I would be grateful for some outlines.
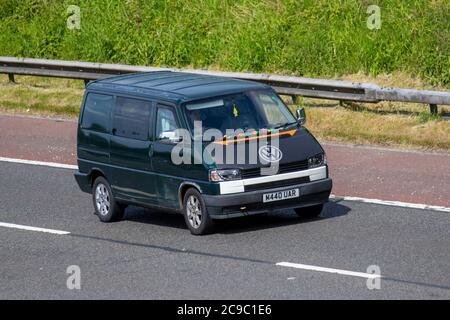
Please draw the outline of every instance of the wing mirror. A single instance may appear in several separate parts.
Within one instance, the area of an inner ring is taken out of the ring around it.
[[[299,106],[296,111],[296,119],[299,125],[304,125],[306,122],[306,113],[304,108]]]

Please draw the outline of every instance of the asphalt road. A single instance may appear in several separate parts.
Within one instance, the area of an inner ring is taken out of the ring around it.
[[[330,174],[333,179],[333,194],[340,196],[350,196],[450,207],[450,161],[450,154],[446,152],[423,152],[391,149],[369,146],[358,146],[346,144],[334,144],[320,141],[326,152],[329,165]],[[0,157],[4,157],[62,163],[76,165],[76,120],[70,121],[29,117],[25,116],[12,116],[0,115]]]
[[[78,190],[71,170],[0,162],[0,222],[68,231],[69,235],[61,235],[0,227],[0,299],[86,299],[90,298],[209,299],[380,299],[450,299],[450,217],[448,213],[342,201],[329,203],[319,219],[307,220],[299,218],[290,210],[271,215],[231,220],[220,223],[216,234],[199,237],[192,236],[188,231],[181,216],[131,207],[127,209],[126,220],[117,223],[103,224],[94,215],[90,196]],[[363,277],[277,266],[278,262],[289,262],[365,273],[370,264],[379,266],[382,276],[380,289],[369,290]],[[78,265],[81,271],[81,290],[69,290],[66,285],[69,265]]]

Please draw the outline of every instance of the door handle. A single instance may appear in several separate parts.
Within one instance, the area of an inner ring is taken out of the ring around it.
[[[153,147],[152,143],[149,147],[149,149],[148,153],[149,157],[152,157],[153,155]]]

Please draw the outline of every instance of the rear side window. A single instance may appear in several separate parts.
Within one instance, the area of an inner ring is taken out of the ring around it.
[[[89,93],[86,99],[82,120],[81,126],[83,129],[87,129],[105,133],[108,133],[110,129],[109,126],[109,122],[112,104],[113,104],[113,97],[108,95],[92,93]]]
[[[151,102],[142,100],[127,98],[117,97],[115,111],[113,119],[113,135],[140,140],[147,140],[148,138],[150,118]]]

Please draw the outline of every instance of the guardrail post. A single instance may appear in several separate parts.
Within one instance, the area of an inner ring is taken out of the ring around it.
[[[14,74],[8,74],[9,83],[10,82],[15,83]]]
[[[292,104],[294,104],[295,105],[297,101],[297,96],[295,95],[291,95]]]
[[[435,104],[430,104],[430,110],[431,114],[436,115],[438,112],[438,106]]]

